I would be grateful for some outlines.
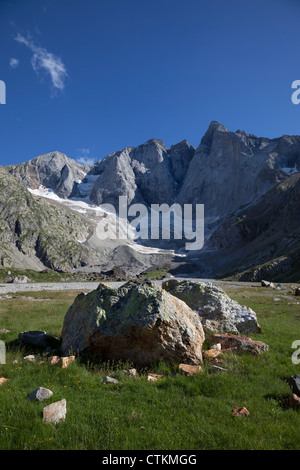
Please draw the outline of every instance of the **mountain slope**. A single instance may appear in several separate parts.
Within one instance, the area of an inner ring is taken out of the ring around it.
[[[16,178],[9,174],[6,169],[0,166],[0,218],[1,222],[0,237],[1,266],[12,266],[20,268],[32,268],[41,269],[45,266],[57,270],[68,270],[74,267],[82,266],[97,259],[97,253],[89,250],[79,241],[87,237],[92,225],[77,214],[70,211],[62,210],[44,199],[33,197],[22,183],[18,182]]]
[[[208,248],[218,253],[218,258],[223,260],[223,267],[219,266],[219,275],[222,271],[223,275],[241,273],[238,278],[242,280],[258,281],[267,277],[280,281],[286,280],[295,281],[300,280],[300,173],[291,175],[288,179],[272,188],[255,203],[226,218],[222,224],[212,235],[208,243]]]

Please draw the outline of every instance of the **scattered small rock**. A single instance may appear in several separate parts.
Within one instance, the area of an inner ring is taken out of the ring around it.
[[[153,373],[149,373],[147,377],[147,381],[157,381],[155,380],[159,379],[163,378],[163,375]]]
[[[287,407],[296,409],[300,408],[300,397],[295,394],[292,394],[287,398],[283,400],[284,405],[288,406]]]
[[[221,353],[221,351],[216,349],[210,349],[203,352],[203,356],[205,360],[208,360],[217,358]]]
[[[52,365],[56,365],[57,364],[61,365],[62,368],[66,368],[70,366],[71,363],[75,361],[76,357],[74,356],[66,356],[62,357],[55,355],[54,356],[50,356],[48,360]]]
[[[49,398],[53,395],[53,392],[50,390],[43,387],[39,387],[29,394],[25,397],[31,401],[35,401],[42,402]]]
[[[58,356],[53,356],[49,357],[49,362],[53,365],[58,364],[60,360],[60,357]]]
[[[10,282],[16,284],[25,284],[29,282],[30,282],[30,280],[27,276],[23,276],[19,275],[20,276],[16,276],[13,278],[11,278]]]
[[[254,341],[248,337],[226,334],[215,334],[210,337],[208,341],[213,344],[217,342],[217,343],[221,343],[222,352],[228,351],[247,352],[258,355],[265,351],[268,351],[269,347],[265,343],[258,341]]]
[[[156,382],[157,380],[157,378],[151,375],[148,375],[147,377],[147,381]]]
[[[70,364],[75,361],[75,356],[68,356],[64,357],[61,357],[60,359],[62,367],[62,368],[66,368],[69,367]]]
[[[137,370],[134,368],[130,368],[132,369],[126,370],[121,371],[130,378],[136,378],[137,376]]]
[[[23,356],[23,360],[32,362],[36,362],[36,360],[37,356],[35,355],[28,355],[24,357]]]
[[[5,329],[0,329],[0,334],[6,334],[10,332],[10,330],[3,328]]]
[[[64,421],[66,417],[66,401],[64,398],[63,400],[53,403],[49,405],[43,409],[43,421],[56,423]]]
[[[237,417],[250,416],[250,412],[244,407],[240,407],[242,408],[236,408],[233,410],[232,411],[232,415]]]
[[[102,379],[101,383],[110,384],[117,384],[120,382],[117,379],[107,376]]]
[[[179,366],[179,370],[182,374],[187,375],[193,375],[198,373],[202,373],[203,371],[202,367],[200,365],[196,365],[180,364]]]
[[[210,349],[214,349],[220,351],[221,351],[222,348],[221,343],[216,343],[218,344],[212,345]]]
[[[9,379],[2,377],[0,379],[0,386],[7,382],[8,380],[9,382]]]
[[[212,369],[214,372],[225,371],[226,371],[227,373],[228,369],[223,368],[214,364],[212,365]]]
[[[276,286],[272,283],[274,282],[270,282],[265,280],[261,280],[261,285],[262,287],[266,287],[274,289],[275,287]]]

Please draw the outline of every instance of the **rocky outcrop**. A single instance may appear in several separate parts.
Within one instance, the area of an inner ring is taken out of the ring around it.
[[[77,297],[65,316],[62,332],[62,352],[67,355],[71,352],[82,355],[87,354],[92,357],[104,360],[129,361],[140,366],[145,366],[161,360],[171,363],[182,363],[197,364],[202,361],[202,346],[204,339],[204,332],[198,315],[183,302],[151,282],[138,283],[131,281],[118,289],[114,289],[104,284],[100,284],[97,289],[86,295],[82,293]]]
[[[242,334],[252,332],[257,333],[261,331],[255,312],[246,306],[242,306],[237,302],[233,300],[220,288],[210,283],[187,281],[182,281],[173,279],[162,282],[162,287],[174,296],[182,300],[200,315],[204,330],[208,332],[228,332]]]
[[[255,267],[245,272],[238,276],[238,281],[263,282],[264,278],[268,277],[272,279],[283,279],[289,271],[290,273],[293,263],[293,256],[282,256],[277,259],[269,261],[264,265]]]

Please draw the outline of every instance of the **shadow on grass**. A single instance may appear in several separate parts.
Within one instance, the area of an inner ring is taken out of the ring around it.
[[[46,353],[50,355],[54,354],[57,355],[61,355],[61,340],[59,339],[53,338],[53,341],[49,342],[48,347],[52,348],[47,351],[47,348],[35,345],[29,344],[25,344],[18,339],[8,342],[6,342],[6,352],[14,354],[22,354],[23,356],[35,354],[33,355],[42,355]]]
[[[282,410],[287,411],[291,409],[291,408],[288,404],[288,400],[291,396],[291,392],[290,394],[283,394],[285,395],[279,394],[268,394],[263,397],[267,400],[272,400],[276,401]]]

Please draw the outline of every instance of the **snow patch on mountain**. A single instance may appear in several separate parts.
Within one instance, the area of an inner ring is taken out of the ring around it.
[[[287,167],[281,168],[281,170],[290,175],[300,172],[299,171],[297,168],[297,165],[295,164],[293,168]]]

